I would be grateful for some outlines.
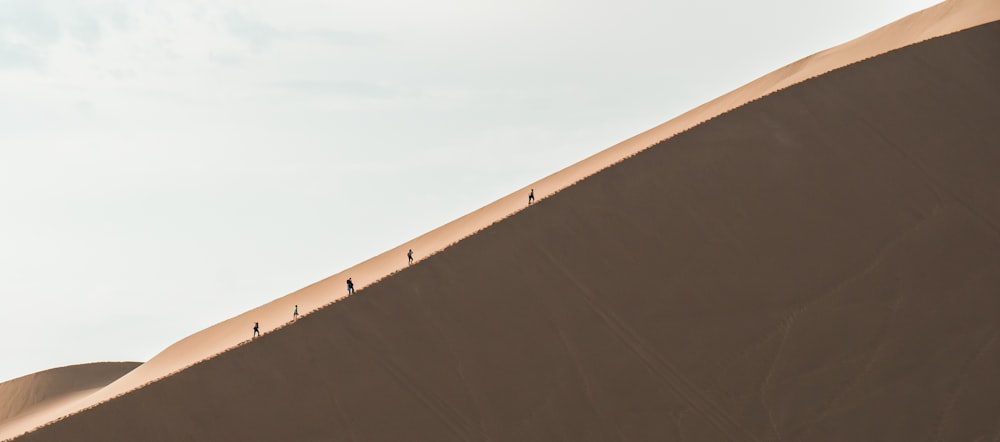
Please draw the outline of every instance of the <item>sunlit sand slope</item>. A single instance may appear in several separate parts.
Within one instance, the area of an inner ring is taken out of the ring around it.
[[[461,242],[296,323],[133,392],[30,433],[22,440],[363,440],[368,441],[531,440],[996,440],[1000,427],[1000,82],[1000,23],[993,23],[905,48],[817,77],[736,109],[635,155]]]

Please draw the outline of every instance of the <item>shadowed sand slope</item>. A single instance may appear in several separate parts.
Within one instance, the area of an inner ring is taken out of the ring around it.
[[[993,23],[905,48],[809,80],[739,108],[648,149],[360,292],[282,329],[136,391],[35,431],[18,440],[355,440],[359,441],[536,440],[996,440],[1000,432],[1000,80],[1000,23]]]
[[[70,366],[51,369],[17,378],[0,384],[0,406],[0,423],[8,422],[28,414],[43,411],[50,405],[73,399],[109,384],[138,366],[139,362],[106,362]]]

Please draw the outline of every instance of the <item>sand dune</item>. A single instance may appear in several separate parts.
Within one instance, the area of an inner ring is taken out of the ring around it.
[[[296,323],[142,388],[24,436],[23,440],[565,440],[997,440],[1000,431],[1000,205],[1000,21],[900,49],[797,84],[750,103],[642,151],[414,265]],[[255,316],[283,323],[292,303],[323,302],[341,290],[342,274],[180,342],[121,380],[115,392],[190,362],[246,338]],[[986,2],[954,2],[904,20],[898,30],[918,39],[972,7]],[[351,269],[351,276],[363,283],[399,267],[404,255],[397,250]],[[501,201],[461,221],[467,229],[509,213]],[[424,245],[451,241],[459,226],[421,238]],[[868,35],[874,47],[892,39],[884,29]],[[860,54],[863,39],[845,45]],[[572,181],[568,171],[553,180]]]
[[[59,409],[93,393],[109,384],[141,364],[137,362],[104,362],[61,367],[47,370],[17,378],[0,384],[0,398],[5,398],[0,403],[0,424],[16,427],[23,421],[30,420],[36,415],[49,415],[53,409]]]
[[[814,439],[846,435],[826,426],[878,398],[915,386],[907,376],[931,382],[925,407],[939,407],[942,392],[950,392],[948,407],[932,419],[945,436],[980,406],[962,396],[996,360],[996,323],[980,318],[997,306],[974,296],[976,288],[997,288],[988,273],[996,261],[988,229],[996,225],[996,157],[982,151],[998,135],[988,129],[996,120],[996,25],[925,43],[836,71],[752,103],[649,149],[645,148],[743,104],[831,70],[915,42],[1000,19],[1000,4],[994,1],[966,0],[945,2],[835,48],[810,56],[529,186],[542,198],[628,157],[635,156],[430,258],[420,255],[441,249],[525,207],[527,188],[346,271],[188,337],[116,381],[85,397],[65,401],[14,422],[0,422],[0,437],[8,437],[147,384],[246,341],[253,321],[260,321],[266,337],[31,435],[30,441],[115,430],[136,439],[283,439],[280,435],[327,439],[354,434],[379,440],[523,439],[645,439],[670,433],[674,439],[790,435]],[[362,288],[405,266],[405,250],[412,247],[424,260],[332,308],[321,310],[271,335],[275,327],[287,325],[294,303],[306,314],[342,296],[348,275]],[[950,329],[912,330],[925,317],[903,318],[904,307],[929,310],[954,308]],[[942,355],[966,357],[959,368],[934,369],[916,346],[923,338]],[[934,289],[973,298],[980,304],[935,306]],[[802,406],[802,386],[826,403]],[[874,423],[847,428],[906,434]],[[974,279],[952,267],[951,259],[973,268]],[[968,53],[993,42],[993,53]],[[949,250],[945,257],[928,256],[927,250]],[[924,409],[905,416],[931,418]],[[116,412],[130,418],[109,424]]]

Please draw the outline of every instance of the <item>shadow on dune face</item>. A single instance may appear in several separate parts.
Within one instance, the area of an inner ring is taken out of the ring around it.
[[[1000,428],[1000,338],[1000,148],[1000,23],[993,23],[898,50],[818,77],[741,107],[648,149],[335,304],[282,329],[136,391],[26,435],[23,440],[478,440],[970,440],[995,438]]]

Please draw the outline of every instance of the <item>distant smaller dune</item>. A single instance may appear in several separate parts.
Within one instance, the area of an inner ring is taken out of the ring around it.
[[[20,377],[0,384],[0,406],[0,425],[21,417],[39,412],[57,403],[61,403],[103,387],[139,366],[140,362],[99,362],[54,368]]]

